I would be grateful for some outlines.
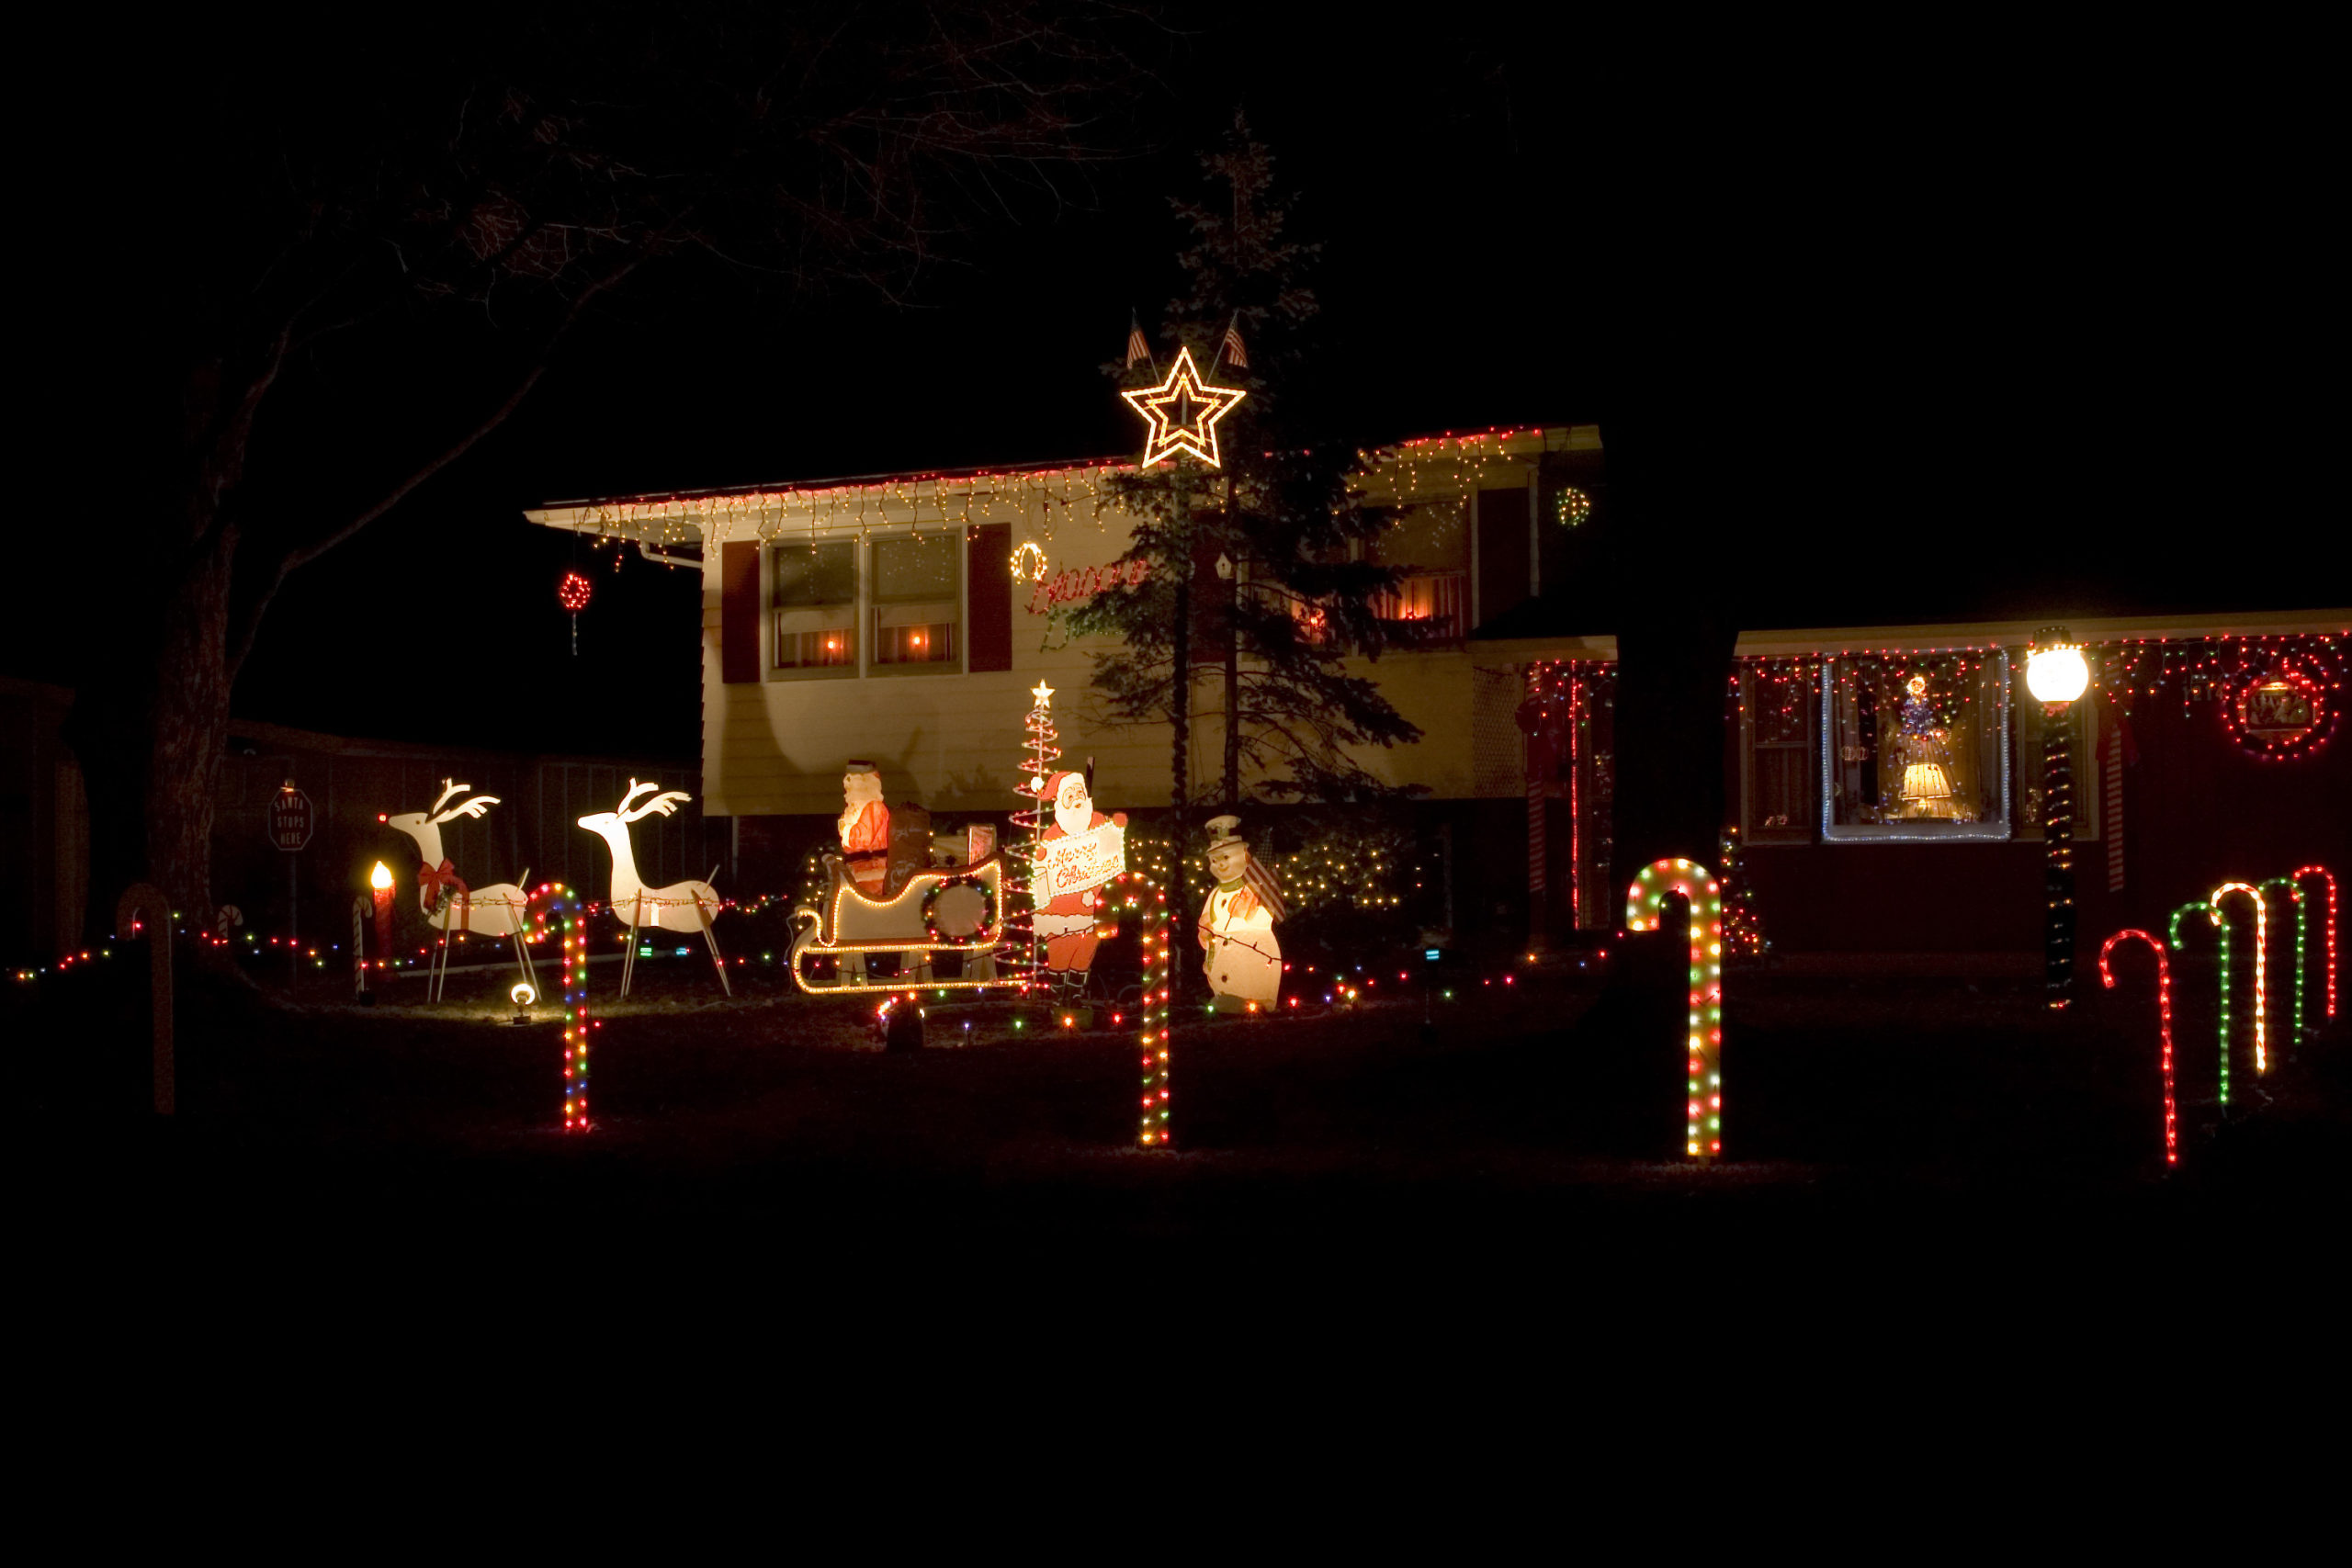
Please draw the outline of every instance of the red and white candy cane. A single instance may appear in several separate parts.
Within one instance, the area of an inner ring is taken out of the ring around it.
[[[2119,943],[2135,939],[2147,944],[2155,956],[2164,1100],[2164,1133],[2166,1165],[2177,1166],[2177,1117],[2168,960],[2164,942],[2144,930],[2126,929],[2110,935],[2103,944],[2099,957],[2099,970],[2104,988],[2112,990],[2116,984],[2109,959]]]

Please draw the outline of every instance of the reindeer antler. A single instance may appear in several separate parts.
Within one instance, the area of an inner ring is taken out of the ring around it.
[[[658,813],[666,817],[674,812],[678,804],[691,799],[691,795],[682,791],[669,791],[657,795],[634,812],[624,811],[619,814],[623,822],[633,822],[650,814]],[[649,784],[647,788],[656,787]]]
[[[633,777],[629,780],[629,787],[616,808],[616,813],[625,821],[635,819],[628,810],[630,804],[639,795],[658,789],[658,783],[641,784]],[[642,816],[641,811],[635,815]]]
[[[436,812],[454,796],[469,791],[472,787],[469,784],[458,784],[446,777],[442,781],[442,793],[428,809],[427,816]]]
[[[489,806],[500,803],[500,797],[482,795],[464,801],[446,812],[431,816],[428,821],[435,825],[452,820],[460,816],[478,818],[485,815]],[[451,795],[472,788],[468,784],[457,784],[435,803],[436,813],[440,804],[449,799]]]

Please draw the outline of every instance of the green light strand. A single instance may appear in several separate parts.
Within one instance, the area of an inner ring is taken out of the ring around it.
[[[2228,931],[2215,909],[2205,900],[2196,900],[2179,907],[2169,916],[2168,933],[2170,943],[2177,951],[2184,948],[2180,921],[2192,911],[2202,913],[2216,930],[2219,947],[2221,998],[2218,1034],[2218,1102],[2225,1109],[2230,1104],[2231,1085],[2230,1040],[2230,974]]]
[[[2295,908],[2295,947],[2292,1040],[2299,1049],[2305,1041],[2306,944],[2308,905],[2293,877],[2282,876],[2264,882],[2261,886],[2264,889],[2278,886],[2285,888]]]

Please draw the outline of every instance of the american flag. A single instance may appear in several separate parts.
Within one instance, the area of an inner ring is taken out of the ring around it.
[[[1267,909],[1272,921],[1279,924],[1286,916],[1286,906],[1274,875],[1258,861],[1253,853],[1249,860],[1244,877],[1247,886]]]
[[[1243,341],[1238,330],[1238,311],[1229,324],[1221,347],[1221,355],[1225,360],[1237,367],[1247,369],[1249,363]]]
[[[1131,328],[1125,352],[1125,367],[1131,368],[1139,362],[1148,362],[1151,357],[1148,343],[1140,328],[1139,321],[1131,311]]]

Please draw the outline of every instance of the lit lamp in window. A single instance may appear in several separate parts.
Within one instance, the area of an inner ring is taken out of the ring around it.
[[[2048,627],[2037,635],[2027,663],[2027,688],[2043,708],[2043,823],[2045,844],[2045,994],[2052,1009],[2064,1009],[2072,998],[2075,918],[2073,860],[2073,775],[2070,741],[2070,705],[2084,694],[2090,680],[2087,661],[2063,627]]]

